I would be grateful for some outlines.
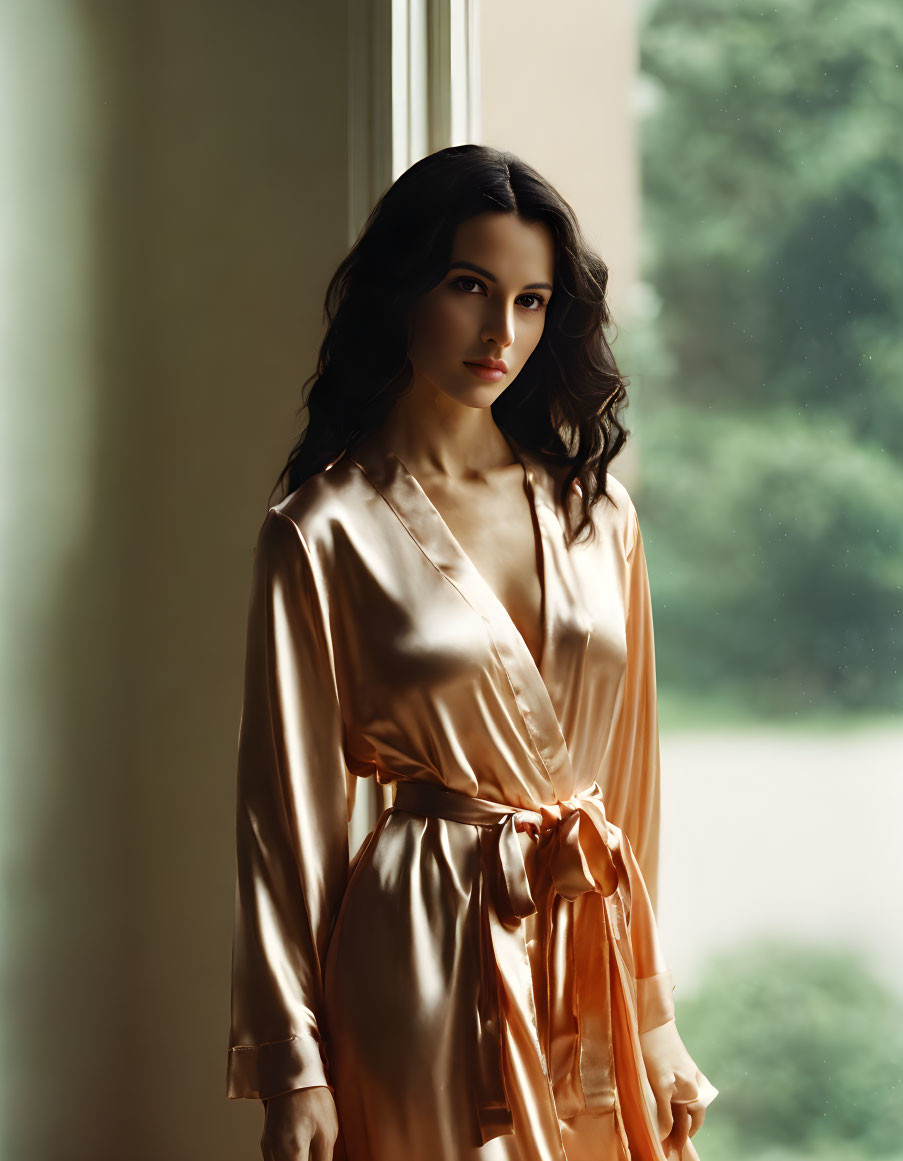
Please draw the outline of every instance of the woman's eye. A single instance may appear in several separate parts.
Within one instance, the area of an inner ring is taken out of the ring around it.
[[[481,285],[478,280],[470,277],[460,277],[455,279],[454,284],[458,286],[467,293],[472,293],[464,284],[469,284],[472,286],[479,288]]]
[[[483,285],[478,279],[465,276],[454,279],[452,284],[468,294],[483,290]],[[545,301],[541,295],[531,293],[520,296],[520,300],[530,300],[523,304],[527,310],[535,312],[542,310],[545,305]]]

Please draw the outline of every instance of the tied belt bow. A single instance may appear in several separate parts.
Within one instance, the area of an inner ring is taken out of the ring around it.
[[[393,809],[481,826],[482,881],[480,887],[481,926],[478,1067],[478,1116],[483,1142],[514,1129],[505,1081],[505,1026],[499,992],[499,960],[513,961],[503,948],[522,919],[538,911],[530,886],[518,832],[526,831],[538,842],[548,867],[551,889],[546,896],[546,907],[554,914],[554,895],[573,901],[592,891],[601,897],[603,906],[575,916],[573,970],[567,973],[570,993],[560,1005],[566,982],[555,978],[555,963],[547,955],[552,1054],[548,1067],[539,1040],[532,980],[525,943],[516,970],[529,1000],[533,1044],[553,1091],[559,1115],[567,1117],[586,1112],[612,1112],[615,1103],[611,1037],[612,1033],[609,963],[604,951],[609,943],[621,960],[614,983],[628,988],[633,966],[625,931],[630,911],[630,884],[621,856],[621,830],[607,821],[598,784],[555,804],[526,809],[462,794],[432,783],[413,781],[397,783]],[[550,917],[545,929],[547,940],[555,923]],[[623,997],[627,1004],[636,1003],[635,995]],[[581,917],[592,929],[581,929]]]

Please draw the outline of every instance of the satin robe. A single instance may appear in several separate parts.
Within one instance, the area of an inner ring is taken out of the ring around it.
[[[350,450],[267,512],[255,548],[238,753],[237,872],[227,1096],[265,1099],[290,1090],[325,1084],[334,1094],[340,1124],[335,1161],[663,1161],[654,1097],[643,1067],[638,1034],[673,1017],[672,983],[654,925],[659,845],[659,748],[650,590],[636,510],[625,487],[609,474],[610,497],[593,508],[595,538],[567,548],[552,474],[538,455],[508,440],[522,466],[541,558],[543,645],[538,665],[507,611],[400,458]],[[358,777],[393,783],[400,803],[386,809],[354,858],[349,860],[348,823]],[[717,1092],[706,1079],[700,1093],[706,1105]],[[693,1139],[683,1161],[698,1161]]]

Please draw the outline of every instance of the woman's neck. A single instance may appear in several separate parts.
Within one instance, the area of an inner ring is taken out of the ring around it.
[[[442,394],[429,384],[420,386],[415,382],[409,391],[400,397],[381,427],[361,438],[361,442],[384,454],[395,453],[415,476],[426,478],[438,476],[459,480],[483,476],[489,471],[517,462],[506,438],[496,424],[491,409],[463,405]]]

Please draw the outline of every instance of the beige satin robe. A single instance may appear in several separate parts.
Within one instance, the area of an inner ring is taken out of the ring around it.
[[[254,556],[238,766],[237,879],[228,1096],[264,1099],[297,1088],[327,1084],[335,1096],[340,1128],[336,1161],[662,1161],[654,1102],[637,1036],[673,1016],[672,982],[657,936],[653,910],[658,876],[659,751],[651,606],[645,558],[635,509],[624,486],[609,475],[611,496],[593,509],[596,538],[567,549],[551,476],[538,456],[514,444],[540,533],[544,644],[538,666],[511,618],[401,459],[349,452],[267,512]],[[348,827],[357,777],[406,785],[386,811],[349,865]],[[683,1161],[698,1161],[692,1140]],[[705,1082],[705,1103],[718,1091]]]

